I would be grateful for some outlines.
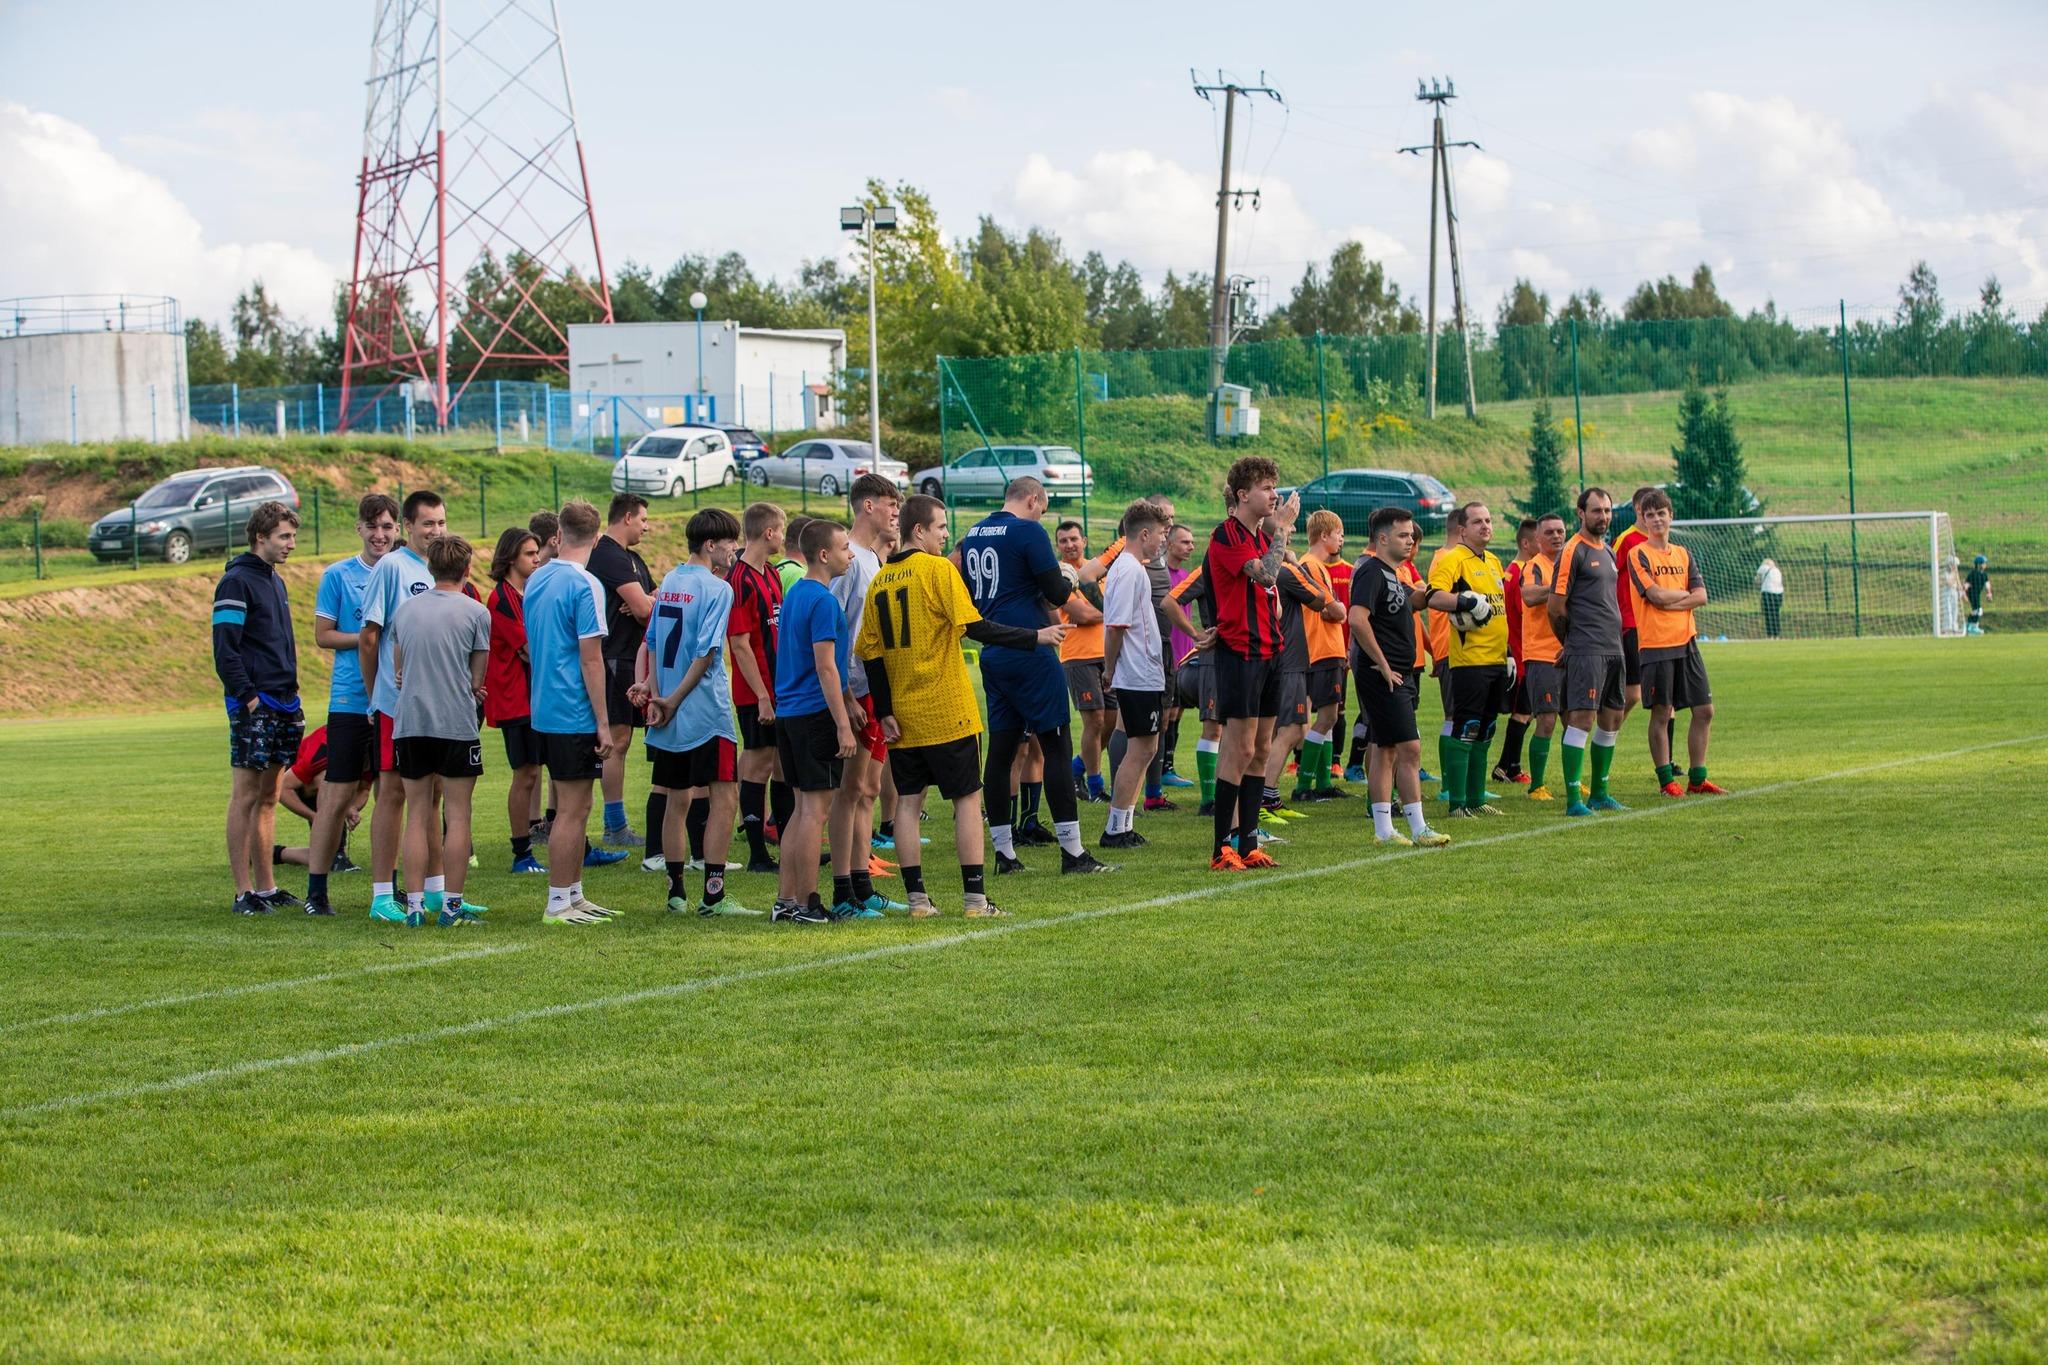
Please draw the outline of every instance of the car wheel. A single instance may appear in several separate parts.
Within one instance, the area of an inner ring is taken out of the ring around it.
[[[735,482],[735,469],[729,465],[721,472],[720,487],[729,487]]]
[[[822,496],[836,496],[840,490],[839,482],[835,476],[828,474],[820,476],[819,485],[819,491]]]
[[[934,497],[941,497],[943,493],[942,483],[938,479],[927,478],[920,486],[920,492],[924,495]]]
[[[757,466],[749,471],[749,477],[752,483],[757,487],[765,488],[769,486],[769,478],[768,471],[763,467]]]
[[[163,558],[166,563],[181,564],[188,562],[191,556],[192,544],[189,534],[184,531],[173,531],[166,538],[163,551]]]
[[[678,477],[669,488],[668,493],[669,498],[680,498],[687,491],[684,480]]]

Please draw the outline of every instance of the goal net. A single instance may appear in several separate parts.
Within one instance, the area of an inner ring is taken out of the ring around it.
[[[1964,618],[1962,570],[1955,560],[1949,515],[1932,511],[1697,520],[1674,522],[1672,538],[1692,551],[1707,586],[1709,603],[1695,615],[1702,638],[1744,639],[1930,635],[1962,635]]]

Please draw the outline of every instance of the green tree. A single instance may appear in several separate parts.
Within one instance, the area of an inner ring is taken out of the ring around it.
[[[1899,289],[1899,302],[1895,313],[1901,357],[1905,367],[1916,373],[1933,373],[1934,341],[1943,321],[1944,309],[1936,275],[1924,259],[1915,263]]]
[[[1325,272],[1310,265],[1285,306],[1274,313],[1273,333],[1309,336],[1319,330],[1336,335],[1363,335],[1415,331],[1421,320],[1412,303],[1403,303],[1397,286],[1387,277],[1383,263],[1366,257],[1363,245],[1355,240],[1342,243],[1333,251]]]
[[[1555,421],[1550,403],[1546,399],[1536,405],[1532,415],[1527,452],[1530,491],[1527,497],[1516,502],[1524,517],[1539,517],[1555,514],[1568,517],[1574,498],[1563,473],[1564,443],[1561,431]]]
[[[1681,395],[1678,424],[1680,443],[1673,448],[1673,481],[1669,490],[1677,519],[1715,518],[1754,515],[1761,509],[1746,488],[1746,468],[1726,390],[1717,391],[1711,397],[1696,383],[1688,385]]]
[[[1720,296],[1710,267],[1702,262],[1694,271],[1689,284],[1681,285],[1673,275],[1667,275],[1661,280],[1643,282],[1624,304],[1623,317],[1625,321],[1666,321],[1707,318],[1734,317],[1734,309]]]
[[[1497,309],[1496,348],[1505,397],[1514,399],[1547,392],[1552,349],[1548,327],[1550,312],[1550,300],[1527,280],[1518,277]]]
[[[253,387],[296,383],[310,379],[319,362],[318,350],[308,329],[288,316],[271,296],[260,277],[237,297],[230,316],[235,345],[230,365],[231,380]]]
[[[218,327],[201,319],[187,319],[185,328],[188,383],[192,385],[226,384],[233,381],[234,376],[225,342]]]

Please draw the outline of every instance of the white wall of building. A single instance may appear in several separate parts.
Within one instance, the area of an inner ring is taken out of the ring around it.
[[[17,445],[55,442],[117,440],[176,441],[188,436],[186,340],[176,333],[103,331],[39,334],[0,338],[0,444]]]
[[[702,391],[714,399],[718,421],[747,423],[765,434],[838,423],[832,392],[845,362],[845,337],[841,329],[795,330],[744,328],[731,321],[706,321],[702,328]],[[612,324],[572,324],[569,328],[570,382],[578,393],[632,395],[651,422],[684,421],[686,397],[699,390],[698,324],[692,321]]]

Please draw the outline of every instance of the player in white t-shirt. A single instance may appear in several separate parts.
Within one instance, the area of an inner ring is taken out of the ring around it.
[[[1104,674],[1121,716],[1127,746],[1123,760],[1116,766],[1111,807],[1100,847],[1120,849],[1143,846],[1148,841],[1134,830],[1135,809],[1151,758],[1157,749],[1165,704],[1165,683],[1159,627],[1147,566],[1157,557],[1171,523],[1167,514],[1147,500],[1132,503],[1123,517],[1124,549],[1111,565],[1103,589]]]

